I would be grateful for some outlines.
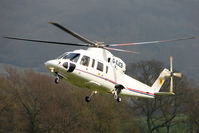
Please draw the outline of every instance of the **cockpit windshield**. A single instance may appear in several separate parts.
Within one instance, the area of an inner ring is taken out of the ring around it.
[[[65,53],[61,55],[56,59],[60,59],[69,54],[70,53]]]
[[[58,58],[61,59],[59,58],[68,59],[74,62],[77,62],[80,56],[80,54],[78,53],[67,53],[63,55]]]

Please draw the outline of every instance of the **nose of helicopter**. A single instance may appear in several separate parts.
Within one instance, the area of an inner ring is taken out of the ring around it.
[[[44,64],[47,69],[51,69],[56,67],[57,64],[58,66],[59,61],[55,60],[49,60],[48,62],[47,60]]]
[[[50,60],[45,62],[44,64],[47,70],[48,70],[53,73],[56,72],[61,71],[59,70],[64,70],[68,72],[73,72],[76,66],[74,63],[67,61],[62,62],[58,60],[54,59],[56,60]]]

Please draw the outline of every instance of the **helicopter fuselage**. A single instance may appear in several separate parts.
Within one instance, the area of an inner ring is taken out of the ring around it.
[[[72,79],[78,81],[72,81],[75,82],[79,82],[80,79],[85,80],[84,84],[92,85],[94,84],[99,87],[94,87],[92,88],[93,90],[102,91],[109,93],[113,92],[117,85],[120,85],[124,87],[120,90],[120,95],[125,95],[139,97],[154,98],[154,94],[151,89],[151,87],[125,74],[126,66],[124,62],[120,59],[119,58],[114,56],[108,51],[103,49],[95,48],[90,48],[87,50],[76,50],[72,52],[68,52],[64,54],[60,57],[56,59],[48,61],[45,64],[47,69],[56,76],[57,76],[61,77],[65,79],[70,79],[67,81],[71,81],[70,78],[73,77],[77,77]]]

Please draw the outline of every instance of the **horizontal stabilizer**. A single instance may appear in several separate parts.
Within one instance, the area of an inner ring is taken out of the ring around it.
[[[171,92],[155,92],[154,94],[158,96],[165,95],[175,95],[175,93]]]

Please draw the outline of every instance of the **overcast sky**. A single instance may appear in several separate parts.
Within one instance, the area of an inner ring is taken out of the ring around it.
[[[68,35],[59,29],[47,23],[50,21],[55,21],[84,36],[92,40],[102,41],[106,43],[122,43],[157,40],[172,39],[182,37],[188,37],[194,35],[199,37],[199,0],[55,0],[0,0],[0,36],[9,36],[56,41],[70,42],[74,43],[79,41]],[[142,54],[129,54],[118,52],[111,52],[120,57],[127,63],[133,63],[142,60],[149,60],[153,59],[161,61],[167,65],[169,65],[169,56],[174,55],[174,66],[177,70],[181,71],[190,77],[199,78],[199,39],[189,40],[172,43],[167,43],[160,45],[127,46],[121,48],[140,52]],[[14,65],[26,67],[42,68],[45,61],[56,57],[64,52],[76,49],[81,47],[60,46],[41,44],[11,40],[0,38],[0,63],[14,64]]]

